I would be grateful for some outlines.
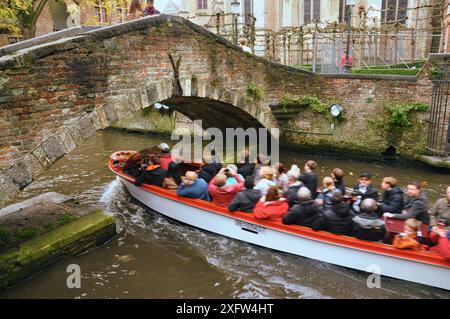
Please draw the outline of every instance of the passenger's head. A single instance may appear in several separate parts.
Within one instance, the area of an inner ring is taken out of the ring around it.
[[[404,232],[408,235],[416,235],[422,223],[414,218],[410,218],[405,221],[404,228]]]
[[[247,40],[245,38],[241,38],[239,41],[240,45],[243,46],[247,44]]]
[[[169,153],[170,151],[169,145],[165,143],[162,143],[158,145],[158,149],[163,153]]]
[[[332,171],[331,176],[335,181],[342,181],[344,176],[344,171],[342,169],[338,168],[334,168]]]
[[[420,183],[413,181],[415,182],[412,182],[408,183],[406,191],[407,191],[408,196],[413,197],[417,197],[419,196],[421,191],[421,187]]]
[[[446,191],[447,199],[450,203],[450,186],[448,186]]]
[[[220,188],[221,187],[225,186],[225,185],[227,181],[227,176],[223,174],[220,174],[216,176],[214,180],[214,185]]]
[[[132,1],[129,8],[129,13],[134,13],[136,11],[142,11],[141,2],[140,0],[132,0]]]
[[[304,167],[306,171],[315,171],[316,167],[317,167],[317,163],[316,162],[312,160],[309,160],[305,163],[305,167]]]
[[[253,189],[255,184],[255,180],[253,176],[247,176],[245,179],[245,188],[248,189]]]
[[[331,199],[332,204],[338,204],[342,202],[343,200],[343,196],[341,192],[337,190],[333,192]]]
[[[278,187],[274,186],[270,186],[267,192],[266,199],[266,201],[270,202],[271,201],[278,201],[280,199],[280,195],[278,189]]]
[[[362,201],[360,208],[361,208],[361,212],[365,213],[372,214],[376,212],[378,208],[377,202],[374,199],[368,198]]]
[[[323,180],[323,187],[327,189],[334,189],[335,187],[335,185],[333,179],[330,177],[325,177]]]
[[[264,154],[259,154],[257,157],[257,164],[262,165],[269,165],[270,163],[270,157]]]
[[[264,166],[260,169],[259,174],[262,179],[266,179],[271,180],[273,179],[274,172],[272,168],[267,166]]]
[[[185,175],[185,179],[191,182],[195,182],[198,178],[198,176],[196,172],[192,171],[187,171]]]
[[[276,167],[274,167],[278,174],[279,175],[284,174],[286,171],[285,166],[280,162],[279,162],[274,166]]]
[[[381,187],[386,190],[386,189],[390,189],[396,187],[397,185],[397,180],[393,177],[385,177],[382,182]]]
[[[288,184],[290,185],[296,183],[298,180],[299,176],[298,172],[291,170],[290,169],[287,173],[288,180]]]
[[[360,175],[359,180],[359,185],[365,187],[370,186],[372,182],[371,178],[372,178],[370,174],[368,173],[364,173]]]
[[[298,200],[301,202],[305,202],[311,200],[312,197],[311,192],[309,189],[305,187],[302,187],[298,190],[297,194]]]

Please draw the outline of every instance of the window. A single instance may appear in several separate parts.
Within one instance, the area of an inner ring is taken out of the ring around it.
[[[197,0],[197,9],[200,10],[207,10],[208,8],[208,1],[206,0]]]
[[[346,5],[346,0],[339,0],[339,15],[338,19],[339,23],[344,23],[346,21],[347,15]]]
[[[127,11],[125,7],[119,7],[117,10],[117,15],[120,22],[125,22],[126,20],[126,13]]]
[[[98,21],[101,23],[107,22],[107,19],[106,8],[103,3],[102,1],[98,1],[96,5],[94,6],[95,14],[98,18]]]
[[[320,0],[304,0],[304,24],[306,24],[314,22],[315,20],[320,21]]]
[[[289,27],[292,25],[291,10],[291,1],[289,0],[284,0],[283,13],[283,26],[285,27]]]
[[[382,0],[382,22],[387,22],[400,21],[405,19],[407,15],[407,10],[408,0]],[[403,23],[406,21],[402,21]]]
[[[244,3],[244,7],[245,23],[246,25],[250,25],[252,24],[252,20],[249,16],[249,15],[253,16],[253,0],[245,0]]]

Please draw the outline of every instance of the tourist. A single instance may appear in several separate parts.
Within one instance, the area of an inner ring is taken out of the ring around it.
[[[179,186],[182,182],[181,175],[182,177],[182,173],[181,169],[177,163],[173,162],[171,162],[168,167],[167,173],[162,185],[163,188],[176,192]]]
[[[288,182],[288,188],[284,195],[284,196],[288,201],[289,208],[299,203],[298,200],[297,194],[300,188],[304,187],[303,183],[298,180],[300,174],[299,170],[296,170],[296,165],[292,165],[294,166],[287,172]]]
[[[288,179],[284,165],[282,163],[278,162],[274,167],[275,174],[274,179],[275,185],[284,192],[286,192],[289,186],[288,181]]]
[[[450,261],[450,231],[436,227],[435,228],[434,226],[433,231],[437,233],[439,237],[438,240],[438,244],[430,249],[430,251],[438,254],[448,261]]]
[[[127,16],[127,21],[130,21],[138,19],[144,16],[144,13],[141,4],[141,0],[132,0],[129,8],[129,12]]]
[[[301,187],[298,192],[297,196],[299,203],[288,209],[288,213],[283,217],[283,223],[288,225],[293,224],[313,228],[317,227],[317,222],[319,217],[320,209],[315,203],[312,197],[311,191],[305,187]]]
[[[354,225],[353,226],[353,232],[355,237],[362,240],[377,242],[382,242],[386,235],[386,231],[385,222],[379,218],[378,213],[377,215],[378,207],[377,203],[373,198],[368,198],[363,200],[360,206],[361,212],[360,214],[353,218]]]
[[[412,218],[419,220],[422,224],[429,225],[429,218],[427,204],[427,199],[424,192],[421,191],[421,185],[416,182],[412,182],[408,184],[407,189],[408,200],[407,201],[402,212],[398,214],[384,213],[384,217],[402,220],[406,220]]]
[[[323,180],[323,188],[321,192],[318,196],[316,202],[318,205],[323,207],[323,210],[327,210],[331,208],[331,199],[334,193],[338,192],[342,194],[339,190],[336,190],[333,179],[330,177],[325,177]]]
[[[345,195],[346,193],[345,185],[343,179],[345,174],[343,170],[339,168],[334,168],[332,171],[331,176],[333,179],[335,187],[340,191],[342,195]]]
[[[210,194],[212,198],[212,202],[218,206],[225,207],[231,202],[238,192],[240,192],[244,187],[244,180],[234,171],[229,171],[237,181],[237,184],[233,184],[227,185],[227,177],[225,173],[226,168],[222,168],[219,172],[210,182],[208,188]]]
[[[381,186],[384,191],[382,201],[379,205],[381,212],[385,213],[386,212],[390,213],[397,214],[401,213],[404,203],[403,190],[397,186],[397,180],[392,177],[384,177]]]
[[[448,186],[446,192],[446,197],[438,200],[436,202],[433,206],[429,211],[430,226],[438,226],[438,224],[443,224],[446,229],[450,231],[450,186]]]
[[[306,171],[299,177],[299,181],[300,181],[310,190],[312,197],[312,199],[316,199],[317,195],[318,179],[315,170],[317,166],[316,162],[312,160],[310,160],[305,163],[304,170]]]
[[[161,13],[155,8],[154,4],[154,0],[148,0],[147,3],[146,7],[144,11],[144,16],[151,16],[156,15]]]
[[[178,186],[177,194],[182,197],[205,200],[206,201],[210,201],[210,198],[208,190],[208,185],[204,179],[198,178],[197,173],[192,171],[188,171],[182,179],[182,183]]]
[[[352,220],[355,216],[350,209],[348,204],[343,201],[343,194],[339,191],[335,191],[331,198],[331,202],[330,209],[326,210],[320,214],[315,226],[314,230],[322,230],[330,232],[339,235],[344,235],[351,236],[353,229],[353,220]]]
[[[338,62],[338,65],[341,69],[343,73],[346,73],[350,71],[352,67],[353,63],[353,60],[350,54],[348,57],[348,67],[347,64],[347,54],[345,49]]]
[[[241,162],[238,166],[238,173],[241,175],[245,178],[249,176],[253,176],[255,173],[256,164],[250,161],[250,156],[248,148],[244,149],[241,155]]]
[[[239,41],[240,46],[243,50],[244,52],[252,54],[253,53],[250,47],[247,46],[247,39],[243,38],[242,37]]]
[[[266,195],[269,188],[269,187],[276,186],[276,185],[273,181],[274,172],[272,168],[268,166],[264,166],[260,168],[259,173],[259,180],[254,188],[260,190],[262,195]]]
[[[162,143],[158,145],[158,150],[159,148],[160,154],[159,156],[161,168],[165,169],[166,171],[168,168],[170,163],[173,162],[172,157],[172,155],[170,151],[169,145],[165,143]]]
[[[261,197],[254,208],[253,212],[255,218],[260,219],[264,219],[277,221],[281,221],[283,217],[287,212],[289,207],[286,199],[280,196],[279,189],[275,186],[271,186],[267,191],[267,195]]]
[[[142,173],[135,179],[135,186],[139,186],[143,184],[153,185],[161,187],[163,182],[166,175],[166,170],[162,169],[160,165],[159,158],[158,156],[152,156],[149,163],[143,167]]]
[[[238,182],[236,178],[235,179],[235,175],[237,175],[244,181],[245,178],[240,174],[238,173],[238,169],[236,165],[232,164],[228,164],[225,169],[224,173],[227,177],[227,181],[226,185],[228,186],[229,185],[237,184]]]
[[[418,236],[418,232],[421,225],[419,221],[413,218],[411,218],[406,220],[404,224],[404,228],[403,232],[395,236],[393,243],[393,246],[398,249],[407,250],[416,250],[416,251],[420,250],[421,246],[418,240],[417,241]]]
[[[208,155],[205,155],[203,160],[204,164],[201,168],[199,174],[199,178],[201,178],[207,182],[208,183],[212,180],[215,175],[220,171],[222,165],[220,163],[216,163],[214,160],[212,155],[206,154]]]
[[[359,182],[354,188],[352,194],[352,209],[356,214],[360,214],[360,206],[363,200],[370,198],[377,201],[379,196],[378,192],[372,185],[372,179],[370,173],[362,173],[359,178]]]
[[[228,206],[229,212],[240,211],[248,213],[252,213],[255,206],[262,196],[259,190],[254,189],[255,182],[253,176],[249,176],[245,178],[245,188],[237,194]]]
[[[259,154],[256,159],[256,164],[254,172],[255,182],[256,183],[258,183],[261,178],[260,170],[265,167],[271,168],[270,167],[270,159],[267,155],[261,154]]]

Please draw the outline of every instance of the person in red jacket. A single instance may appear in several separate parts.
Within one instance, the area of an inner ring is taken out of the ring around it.
[[[430,249],[430,251],[436,253],[440,255],[448,261],[450,261],[450,232],[443,228],[435,227],[434,227],[432,231],[439,235],[438,240],[438,244]]]
[[[210,195],[212,196],[212,202],[217,205],[223,207],[228,207],[228,204],[233,200],[237,193],[241,191],[244,187],[244,181],[237,173],[233,171],[229,171],[236,180],[237,184],[226,185],[227,179],[228,178],[225,174],[226,168],[222,168],[219,172],[210,182],[208,187]]]
[[[271,186],[268,190],[267,195],[262,197],[255,207],[253,211],[254,217],[258,219],[266,219],[270,220],[281,221],[283,217],[287,212],[289,208],[288,201],[280,196],[279,191],[277,186]]]
[[[158,147],[161,153],[159,154],[161,168],[165,170],[168,170],[169,166],[170,163],[173,162],[172,157],[169,146],[165,143],[161,143]]]

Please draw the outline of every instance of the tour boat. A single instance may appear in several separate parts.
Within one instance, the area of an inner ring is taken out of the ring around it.
[[[337,265],[399,279],[450,290],[450,262],[436,254],[428,252],[419,252],[408,250],[398,250],[390,245],[359,240],[353,237],[337,235],[322,231],[315,231],[309,228],[293,225],[285,225],[280,222],[255,219],[253,214],[238,212],[230,212],[225,208],[219,207],[207,201],[179,197],[176,193],[154,186],[144,184],[138,187],[134,185],[134,177],[124,173],[124,159],[139,152],[126,151],[113,154],[108,163],[109,169],[118,176],[132,197],[151,209],[170,218],[195,227],[221,235],[268,248]]]

